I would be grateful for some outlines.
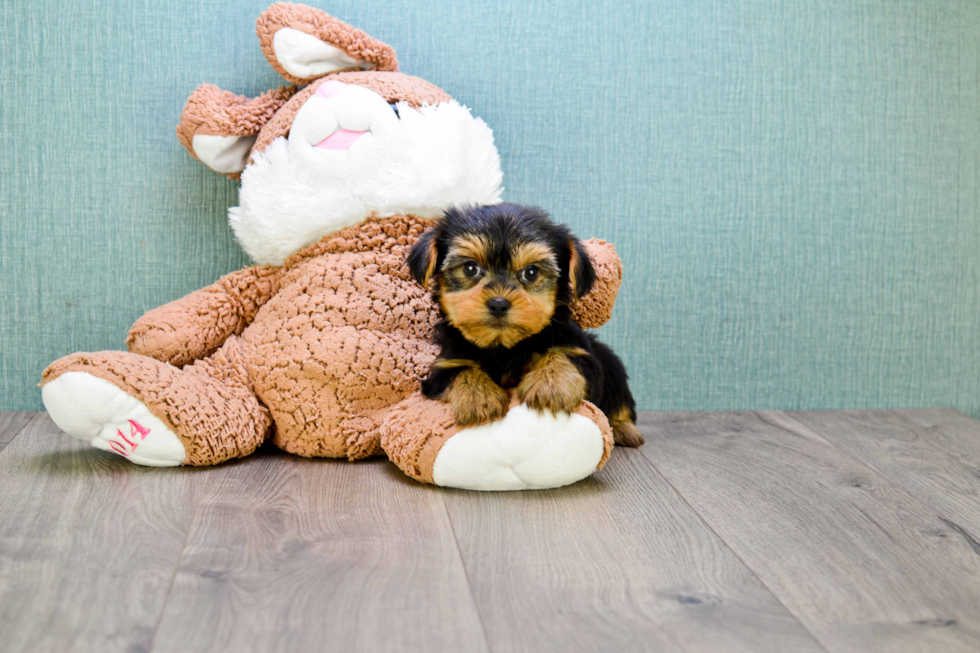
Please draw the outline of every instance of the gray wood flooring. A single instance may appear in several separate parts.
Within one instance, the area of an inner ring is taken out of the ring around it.
[[[980,651],[980,422],[948,409],[870,411],[640,414],[647,445],[638,450],[617,449],[603,472],[569,488],[543,492],[481,493],[437,489],[410,481],[384,459],[355,463],[299,459],[268,448],[242,461],[205,469],[144,469],[63,436],[44,413],[0,413],[0,651],[192,652],[197,651],[529,651],[855,651]]]

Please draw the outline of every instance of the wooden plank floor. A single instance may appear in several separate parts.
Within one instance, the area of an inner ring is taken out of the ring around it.
[[[190,651],[708,651],[980,651],[980,422],[948,409],[784,413],[644,413],[639,422],[648,443],[639,450],[617,449],[603,472],[569,488],[541,492],[479,493],[433,488],[410,481],[384,459],[357,463],[299,459],[268,448],[247,459],[207,469],[147,469],[64,437],[44,413],[0,413],[0,651]]]

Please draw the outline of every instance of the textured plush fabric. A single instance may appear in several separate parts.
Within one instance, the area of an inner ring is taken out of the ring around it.
[[[622,279],[622,264],[613,245],[597,239],[582,240],[593,264],[596,278],[591,291],[572,305],[572,314],[577,323],[584,328],[597,328],[609,321]]]
[[[212,285],[163,306],[151,310],[139,318],[131,328],[126,341],[130,350],[179,367],[210,355],[230,336],[240,334],[252,320],[260,307],[279,289],[279,281],[283,272],[282,267],[254,266],[224,276]]]
[[[399,402],[416,392],[413,410],[446,412],[416,394],[439,349],[430,339],[438,316],[430,295],[414,280],[407,267],[407,251],[431,222],[408,215],[384,219],[371,219],[327,237],[288,258],[282,267],[258,266],[227,275],[210,286],[147,313],[133,326],[128,340],[132,353],[110,352],[72,354],[53,363],[42,375],[45,384],[66,372],[86,372],[111,383],[143,402],[184,444],[189,465],[208,465],[250,453],[272,432],[273,443],[284,450],[307,457],[344,457],[354,460],[382,454],[382,428]],[[398,436],[389,436],[398,466],[430,483],[435,444],[455,433],[442,419],[401,422]],[[603,265],[596,269],[600,280],[574,308],[584,326],[600,326],[608,316],[622,274],[614,250],[606,244],[591,240],[586,246]],[[589,404],[578,411],[599,425],[605,441],[612,442],[606,417]]]
[[[502,157],[507,200],[542,205],[581,235],[613,241],[626,269],[614,316],[600,334],[625,360],[642,409],[807,408],[945,405],[980,416],[980,67],[980,5],[975,0],[817,3],[780,0],[623,0],[603,3],[449,0],[395,3],[367,0],[306,0],[395,47],[402,71],[443,88],[491,125]],[[12,0],[0,4],[0,396],[0,410],[43,409],[36,383],[46,364],[70,352],[124,348],[127,330],[140,315],[249,265],[227,223],[227,208],[238,204],[236,185],[190,158],[173,134],[186,98],[205,81],[249,98],[285,84],[264,58],[255,35],[255,19],[271,0],[137,2]]]

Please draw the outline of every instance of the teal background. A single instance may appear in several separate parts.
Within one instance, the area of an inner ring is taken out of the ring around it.
[[[434,82],[484,118],[494,130],[503,163],[506,199],[543,205],[582,235],[615,241],[627,275],[613,319],[601,333],[625,358],[643,409],[726,409],[951,406],[980,417],[980,199],[980,2],[903,1],[625,0],[575,3],[341,0],[315,4],[395,46],[405,71]],[[205,3],[187,0],[59,2],[0,0],[0,409],[41,409],[38,379],[45,364],[72,351],[122,348],[128,326],[144,311],[197,289],[248,263],[226,226],[226,208],[237,203],[237,186],[189,158],[173,134],[184,99],[203,81],[253,95],[281,83],[259,52],[253,22],[268,1]]]

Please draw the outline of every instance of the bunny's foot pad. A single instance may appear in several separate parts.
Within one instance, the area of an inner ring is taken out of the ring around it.
[[[90,443],[93,447],[119,455],[138,465],[158,467],[179,466],[185,462],[186,454],[180,439],[140,401],[109,382],[84,372],[67,372],[42,386],[42,396],[45,406],[56,425],[71,436]]]
[[[397,405],[381,429],[381,444],[390,459],[409,476],[420,481],[446,487],[474,490],[495,491],[557,488],[574,483],[587,477],[602,468],[610,455],[613,445],[611,429],[604,415],[592,404],[584,402],[572,413],[538,412],[517,401],[516,395],[512,392],[510,409],[502,419],[488,424],[461,429],[454,424],[450,408],[446,403],[426,399],[416,394]]]
[[[588,418],[576,413],[538,413],[523,404],[510,409],[503,419],[479,426],[460,430],[442,446],[433,464],[433,482],[440,486],[476,490],[516,490],[554,488],[576,483],[596,471],[604,452],[603,436],[598,425]]]

